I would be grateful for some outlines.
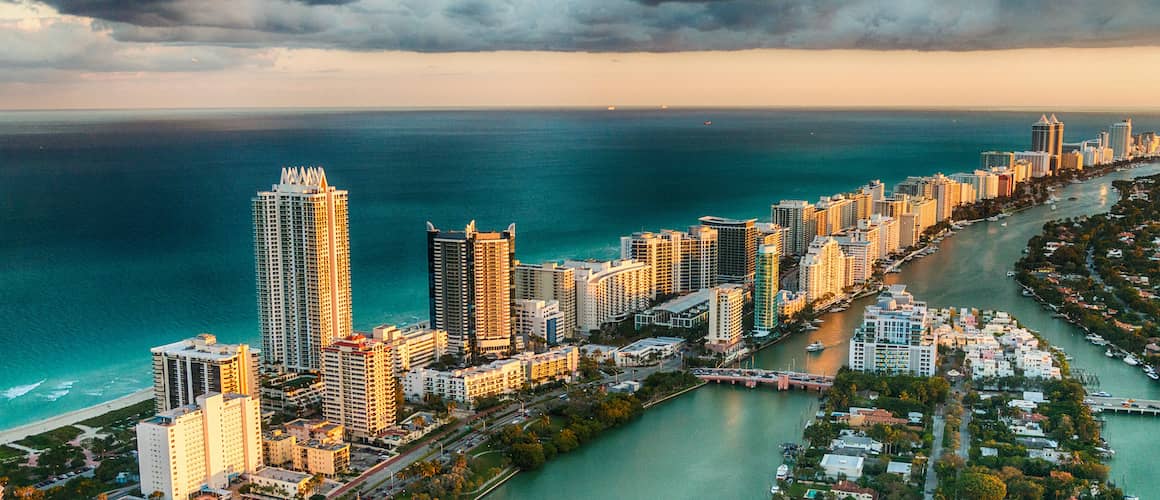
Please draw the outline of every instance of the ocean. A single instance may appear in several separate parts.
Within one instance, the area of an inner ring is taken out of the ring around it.
[[[684,228],[703,215],[769,218],[769,205],[782,198],[814,199],[879,179],[890,185],[908,176],[975,169],[980,150],[1026,150],[1034,112],[768,110],[618,110],[347,111],[343,110],[267,110],[0,112],[0,353],[0,429],[103,402],[149,386],[149,348],[209,331],[222,341],[258,343],[250,210],[251,195],[276,183],[282,166],[321,165],[332,185],[349,190],[354,322],[361,331],[382,323],[412,323],[426,318],[425,221],[443,228],[461,228],[474,218],[482,230],[517,223],[517,257],[524,261],[617,256],[619,236],[642,229]],[[1086,139],[1123,116],[1116,114],[1062,113],[1068,142]],[[1137,128],[1154,129],[1160,115],[1135,115]]]

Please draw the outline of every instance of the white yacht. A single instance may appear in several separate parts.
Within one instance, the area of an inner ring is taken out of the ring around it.
[[[816,352],[821,351],[825,349],[825,345],[819,341],[815,341],[807,346],[806,349],[809,352]]]
[[[1139,365],[1139,361],[1133,354],[1128,354],[1123,358],[1123,362],[1131,366],[1135,366]]]
[[[1013,277],[1017,274],[1013,271],[1008,271],[1006,274],[1007,277]]]

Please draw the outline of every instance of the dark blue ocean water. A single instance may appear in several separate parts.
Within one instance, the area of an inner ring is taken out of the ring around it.
[[[1026,149],[1037,113],[991,112],[626,110],[612,111],[245,111],[21,112],[0,115],[0,429],[122,396],[149,385],[148,347],[209,331],[224,341],[257,341],[249,199],[278,180],[282,165],[324,165],[331,184],[349,190],[355,328],[366,329],[383,322],[414,322],[426,314],[424,221],[444,227],[461,227],[474,217],[482,228],[499,228],[517,222],[517,257],[526,261],[576,257],[613,257],[620,235],[636,230],[687,226],[704,214],[769,218],[769,205],[781,198],[808,198],[850,189],[876,177],[890,185],[906,176],[973,169],[982,149]],[[1068,142],[1090,137],[1120,115],[1064,113]],[[1155,128],[1157,116],[1136,116],[1137,128]]]

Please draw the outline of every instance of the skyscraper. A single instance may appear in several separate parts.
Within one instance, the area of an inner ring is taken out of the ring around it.
[[[196,403],[196,397],[211,393],[234,393],[248,395],[257,399],[260,393],[257,379],[258,355],[245,344],[217,344],[215,335],[204,333],[195,337],[151,349],[156,407],[158,413]]]
[[[782,250],[785,255],[802,255],[816,234],[816,228],[813,224],[815,207],[809,202],[802,200],[783,200],[771,207],[772,222],[788,230],[787,240],[789,244]]]
[[[1111,125],[1109,137],[1110,145],[1113,151],[1113,158],[1117,161],[1130,159],[1132,144],[1132,126],[1131,119],[1125,119],[1120,122]]]
[[[759,332],[767,333],[773,330],[778,324],[778,310],[776,298],[779,291],[779,262],[780,254],[776,245],[763,245],[758,248],[756,261],[754,299],[755,314],[754,328]]]
[[[379,436],[389,427],[395,423],[397,381],[394,376],[394,361],[389,344],[357,334],[336,341],[322,350],[324,389],[323,414],[329,422],[343,425],[351,435],[360,438],[372,439]]]
[[[1009,152],[988,151],[980,153],[980,168],[984,170],[990,170],[991,168],[1002,167],[1010,167],[1014,161],[1014,152]]]
[[[318,370],[321,349],[335,339],[349,335],[351,330],[351,306],[347,192],[328,185],[323,168],[283,168],[280,182],[268,191],[260,191],[252,201],[258,302],[263,362],[268,365],[294,371]]]
[[[511,304],[514,299],[513,275],[515,267],[515,223],[502,232],[481,232],[476,229],[475,221],[471,221],[463,231],[441,231],[428,221],[427,227],[430,319],[432,328],[447,330],[450,351],[468,361],[478,357],[508,357],[514,350]]]
[[[755,239],[756,230],[755,225],[756,219],[741,220],[710,216],[699,218],[701,225],[717,230],[718,252],[717,281],[721,283],[752,283],[754,275]]]
[[[1055,135],[1056,125],[1043,114],[1040,119],[1032,125],[1031,151],[1035,151],[1052,153],[1055,143]]]

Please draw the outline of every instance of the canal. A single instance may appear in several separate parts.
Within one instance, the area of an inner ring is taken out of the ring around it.
[[[641,418],[551,462],[541,470],[520,474],[488,497],[493,499],[568,498],[767,498],[773,470],[780,462],[779,443],[800,439],[801,429],[818,409],[817,395],[710,385],[647,411]],[[1101,389],[1118,396],[1160,400],[1160,385],[1145,377],[1140,370],[1104,356],[1102,349],[1087,343],[1076,328],[1052,316],[1034,301],[1021,296],[1018,285],[1004,275],[1020,256],[1025,243],[1047,220],[1106,212],[1118,198],[1110,185],[1113,180],[1160,173],[1160,165],[1153,164],[1063,188],[1056,211],[1046,206],[1036,207],[999,222],[980,222],[943,241],[939,252],[907,265],[901,273],[889,275],[889,283],[905,283],[913,294],[933,307],[956,306],[1006,310],[1075,357],[1070,366],[1098,376]],[[791,368],[818,373],[833,373],[846,362],[849,339],[871,297],[855,302],[847,312],[827,314],[821,329],[790,339],[757,354],[752,364],[761,368]],[[1160,478],[1150,472],[1151,453],[1160,443],[1160,418],[1109,414],[1104,434],[1117,453],[1111,463],[1113,479],[1129,493],[1160,491]],[[806,353],[805,346],[818,339],[828,347],[820,353]]]

